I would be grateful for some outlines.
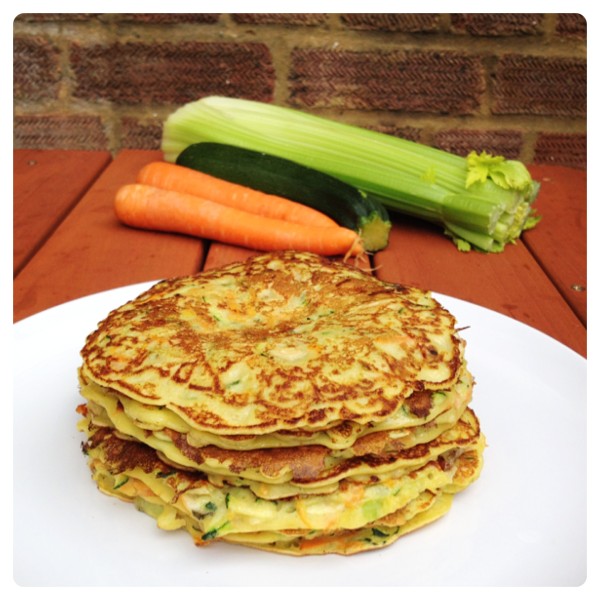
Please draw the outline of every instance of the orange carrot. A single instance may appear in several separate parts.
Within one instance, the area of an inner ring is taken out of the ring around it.
[[[156,161],[148,164],[141,169],[137,177],[137,183],[190,194],[259,215],[314,226],[337,226],[336,222],[322,212],[297,202],[279,196],[268,194],[234,183],[213,176],[187,167],[171,163]]]
[[[323,255],[357,255],[363,252],[358,233],[336,225],[332,227],[318,227],[299,224],[253,214],[188,194],[141,184],[127,184],[118,189],[115,200],[115,213],[124,224],[138,228],[180,233],[263,251],[269,251],[291,249],[299,251],[308,251]]]

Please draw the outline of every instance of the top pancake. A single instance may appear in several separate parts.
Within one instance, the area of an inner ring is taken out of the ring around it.
[[[402,408],[406,398],[416,391],[446,389],[457,380],[462,361],[463,342],[455,330],[455,319],[429,293],[413,288],[386,283],[354,267],[306,253],[284,252],[258,256],[217,270],[161,282],[111,313],[87,339],[82,352],[82,373],[85,378],[148,405],[166,406],[197,429],[225,435],[268,433],[283,430],[318,431],[345,420],[360,423],[380,422]]]

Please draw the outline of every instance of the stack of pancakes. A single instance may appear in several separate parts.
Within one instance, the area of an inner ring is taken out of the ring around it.
[[[383,546],[447,513],[454,495],[478,477],[485,443],[477,418],[469,406],[474,382],[464,360],[465,343],[456,330],[455,318],[427,292],[384,282],[357,268],[306,253],[286,252],[264,255],[201,274],[159,282],[137,298],[110,313],[86,339],[79,373],[81,392],[87,402],[78,408],[87,440],[83,445],[95,481],[102,492],[133,502],[166,529],[186,528],[198,546],[218,539],[289,554],[354,553]]]

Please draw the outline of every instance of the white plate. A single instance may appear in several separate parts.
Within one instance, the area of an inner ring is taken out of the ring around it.
[[[488,442],[481,479],[456,497],[452,510],[440,520],[401,539],[388,548],[352,556],[288,557],[221,543],[197,549],[186,532],[161,532],[153,520],[129,505],[98,492],[79,447],[84,437],[77,431],[75,407],[81,402],[75,375],[85,337],[110,310],[135,297],[151,284],[140,284],[89,296],[40,313],[14,325],[14,579],[21,586],[130,585],[338,585],[434,585],[578,586],[586,580],[586,360],[569,349],[536,330],[487,309],[438,294],[437,298],[456,316],[467,341],[467,359],[477,381],[473,404]]]

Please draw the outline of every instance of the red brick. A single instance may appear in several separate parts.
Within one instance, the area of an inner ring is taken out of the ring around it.
[[[394,125],[394,124],[381,123],[376,125],[366,126],[366,129],[372,130],[399,138],[417,142],[421,140],[421,129],[415,127]]]
[[[108,140],[100,117],[84,115],[49,115],[40,114],[29,116],[17,116],[14,120],[14,148],[43,149],[99,150],[108,150]]]
[[[587,165],[587,136],[582,134],[540,133],[537,138],[534,153],[534,162],[540,164],[557,164],[574,168],[586,169]]]
[[[115,21],[126,23],[155,24],[163,25],[168,24],[181,24],[185,23],[200,24],[213,24],[218,22],[220,18],[220,13],[122,13],[115,15]]]
[[[433,145],[441,149],[464,157],[473,150],[479,152],[485,151],[491,154],[503,156],[509,159],[518,159],[523,146],[523,137],[521,132],[508,130],[475,130],[454,129],[438,131],[434,136]]]
[[[327,18],[327,14],[322,13],[243,13],[241,14],[232,14],[232,17],[235,22],[246,25],[272,25],[295,26],[313,26],[320,25],[326,22]]]
[[[586,117],[587,83],[587,68],[585,59],[518,55],[512,54],[502,56],[495,68],[492,90],[493,95],[492,110],[493,114],[514,114],[582,117]]]
[[[124,117],[121,122],[121,147],[135,149],[159,149],[161,143],[163,127],[163,120],[156,119],[149,121],[142,121],[136,118],[128,117]]]
[[[357,109],[380,109],[449,114],[471,114],[477,111],[484,86],[482,64],[478,58],[455,52],[419,51],[370,51],[362,52],[321,49],[295,49],[292,54],[290,81],[290,100],[292,104],[313,107],[339,107]]]
[[[40,22],[82,22],[87,21],[98,15],[90,13],[20,13],[15,19],[15,23],[24,22],[33,22],[31,23]]]
[[[533,35],[541,33],[540,25],[544,17],[542,14],[530,13],[477,13],[473,14],[455,14],[451,15],[451,30],[456,33],[467,33],[474,36],[491,36],[489,37],[520,35]]]
[[[40,37],[23,37],[14,37],[13,46],[13,95],[16,100],[34,101],[57,98],[59,89],[61,75],[60,62],[60,51],[55,45]]]
[[[438,31],[440,23],[440,15],[433,13],[420,14],[416,13],[349,13],[341,15],[340,20],[348,29],[372,31],[380,31],[414,33],[430,33]]]
[[[158,103],[169,104],[181,104],[209,95],[241,96],[255,100],[268,101],[272,99],[275,75],[269,50],[263,43],[216,43],[190,42],[172,43],[166,42],[144,43],[129,42],[86,46],[73,43],[70,55],[71,65],[75,78],[74,97],[90,100],[105,100],[129,105]]]
[[[584,16],[576,13],[570,13],[566,14],[558,14],[555,31],[559,36],[568,38],[585,39],[587,36],[587,22]]]

